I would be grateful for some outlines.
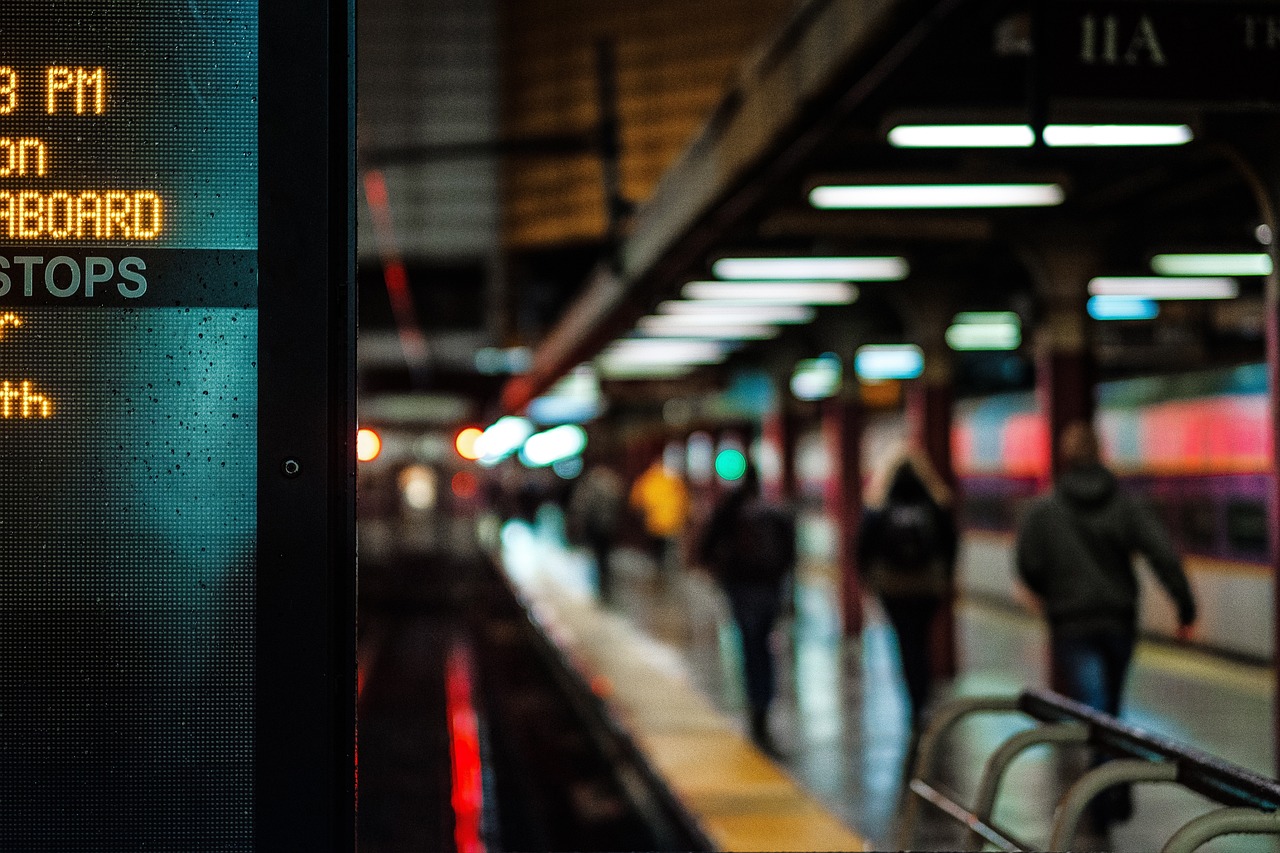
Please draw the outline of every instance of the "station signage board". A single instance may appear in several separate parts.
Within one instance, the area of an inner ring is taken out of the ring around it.
[[[0,668],[0,850],[252,850],[259,830],[260,531],[261,420],[267,412],[261,356],[260,121],[259,0],[21,0],[0,10],[0,279]]]
[[[1280,4],[1273,2],[1234,2],[1227,0],[1057,0],[1034,5],[1038,28],[1047,49],[1044,59],[1050,94],[1057,97],[1129,102],[1135,105],[1186,104],[1280,108]]]

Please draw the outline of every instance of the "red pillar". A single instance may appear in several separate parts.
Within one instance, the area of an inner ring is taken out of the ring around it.
[[[785,393],[778,407],[767,416],[762,425],[763,438],[776,452],[779,466],[777,480],[770,485],[777,490],[771,495],[776,499],[789,503],[794,501],[798,495],[796,463],[796,450],[798,442],[799,418],[794,406]]]
[[[859,528],[863,507],[861,457],[861,405],[857,399],[836,397],[828,401],[823,407],[823,431],[832,461],[832,486],[828,495],[830,514],[835,523],[837,536],[837,565],[844,635],[852,637],[860,636],[863,626],[862,587],[856,554]]]
[[[1079,420],[1092,422],[1095,409],[1093,360],[1088,350],[1069,351],[1056,349],[1048,349],[1036,355],[1037,394],[1041,410],[1045,417],[1050,442],[1051,476],[1056,476],[1060,471],[1060,462],[1057,447],[1057,438],[1067,424]]]

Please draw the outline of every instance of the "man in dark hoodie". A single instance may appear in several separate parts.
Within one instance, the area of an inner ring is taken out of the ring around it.
[[[1196,616],[1195,603],[1177,551],[1160,521],[1144,504],[1118,489],[1116,478],[1101,464],[1096,434],[1088,423],[1074,422],[1064,429],[1058,446],[1063,467],[1052,492],[1033,502],[1019,526],[1016,549],[1017,573],[1041,602],[1048,621],[1052,664],[1061,688],[1069,697],[1113,716],[1119,714],[1122,690],[1137,638],[1138,585],[1131,559],[1135,553],[1145,555],[1158,579],[1176,604],[1180,639],[1188,637]],[[1125,819],[1130,808],[1122,790],[1118,802],[1113,802],[1108,819]]]

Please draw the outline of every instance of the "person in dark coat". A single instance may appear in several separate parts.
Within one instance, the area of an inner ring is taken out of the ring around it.
[[[922,451],[911,451],[894,458],[879,475],[879,484],[863,515],[859,530],[858,563],[868,588],[877,595],[897,638],[913,728],[917,728],[933,688],[933,624],[942,605],[951,595],[957,547],[957,536],[951,492]]]
[[[1139,589],[1132,556],[1142,554],[1177,607],[1180,639],[1188,637],[1196,618],[1195,601],[1180,558],[1168,533],[1148,506],[1121,490],[1114,475],[1101,464],[1097,437],[1089,423],[1075,422],[1065,428],[1058,442],[1062,468],[1052,491],[1033,502],[1020,523],[1016,544],[1017,574],[1038,598],[1048,622],[1051,660],[1059,689],[1069,697],[1114,717],[1120,713],[1122,694],[1137,635]],[[1127,818],[1132,808],[1125,788],[1118,788],[1094,815],[1104,822]]]
[[[725,592],[740,633],[746,693],[750,712],[751,737],[764,751],[776,757],[780,755],[768,729],[768,711],[775,692],[775,664],[768,640],[781,612],[788,581],[796,561],[795,524],[789,512],[763,498],[755,466],[749,466],[740,485],[724,497],[713,510],[698,549],[699,562],[711,570]]]

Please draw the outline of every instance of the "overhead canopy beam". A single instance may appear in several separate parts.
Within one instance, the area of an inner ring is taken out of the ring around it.
[[[580,362],[591,357],[642,313],[653,293],[670,277],[699,264],[719,239],[760,213],[769,199],[787,181],[793,180],[809,159],[836,131],[844,119],[892,74],[963,0],[816,0],[805,5],[760,59],[746,71],[677,164],[667,173],[652,199],[639,209],[633,230],[620,248],[616,271],[598,268],[581,295],[535,350],[530,371],[506,384],[502,400],[505,410],[517,411]]]

